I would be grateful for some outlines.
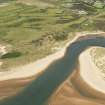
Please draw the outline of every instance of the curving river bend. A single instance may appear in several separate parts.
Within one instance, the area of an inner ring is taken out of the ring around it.
[[[8,100],[2,101],[1,100],[0,105],[44,105],[44,104],[49,98],[53,93],[59,86],[61,84],[68,78],[76,68],[78,64],[78,58],[81,53],[86,49],[89,47],[94,46],[98,46],[105,47],[105,37],[103,36],[98,36],[94,35],[90,36],[84,36],[79,38],[74,42],[70,44],[66,51],[64,56],[61,58],[55,61],[47,67],[45,71],[36,79],[31,82],[23,91],[19,93],[15,96],[7,99]]]

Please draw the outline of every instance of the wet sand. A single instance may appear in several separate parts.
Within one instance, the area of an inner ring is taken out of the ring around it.
[[[1,101],[6,99],[10,97],[12,97],[24,90],[24,88],[25,88],[34,80],[42,73],[37,73],[39,74],[29,77],[25,78],[13,79],[0,81],[0,99]]]
[[[79,69],[75,70],[75,72],[73,72],[72,76],[71,76],[61,85],[57,91],[55,91],[55,92],[49,100],[47,104],[48,105],[105,105],[105,94],[103,94],[103,93],[96,90],[86,83],[83,79],[80,74]]]
[[[85,51],[81,54],[79,58],[79,62],[82,62],[78,64],[81,64],[79,65],[78,65],[76,70],[74,70],[74,71],[70,77],[66,80],[54,94],[50,99],[49,102],[50,104],[48,105],[105,105],[105,92],[104,94],[105,88],[105,80],[104,82],[102,78],[99,79],[97,76],[99,76],[100,78],[101,73],[97,71],[97,67],[95,67],[95,63],[93,66],[93,63],[92,64],[93,67],[91,67],[91,65],[88,63],[90,63],[93,61],[89,62],[88,60],[91,60],[90,55],[86,55],[89,54],[89,50],[91,50],[91,48],[89,48],[89,49]],[[80,65],[84,66],[83,70],[82,71]],[[95,71],[91,69],[96,69]],[[99,75],[94,75],[94,74],[98,74]],[[92,78],[90,77],[93,76]],[[93,74],[90,74],[91,73]]]
[[[24,87],[28,86],[30,82],[34,79],[35,79],[35,77],[32,77],[28,78],[14,79],[10,80],[0,81],[0,100],[2,100],[9,97],[16,95],[17,93],[22,91],[24,88]]]

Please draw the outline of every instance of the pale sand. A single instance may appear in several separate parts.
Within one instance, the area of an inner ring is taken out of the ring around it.
[[[91,49],[91,48],[87,50],[81,54],[79,58],[80,64],[80,75],[87,84],[91,87],[98,91],[105,93],[105,80],[101,77],[103,77],[103,73],[101,73],[101,72],[92,61],[91,56],[89,53],[89,52]]]

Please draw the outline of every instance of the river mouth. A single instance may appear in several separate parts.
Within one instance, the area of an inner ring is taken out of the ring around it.
[[[87,37],[82,37],[78,39],[75,42],[71,43],[69,47],[67,47],[65,54],[63,57],[55,61],[47,67],[43,73],[36,79],[31,82],[24,90],[15,96],[6,100],[2,103],[0,103],[0,105],[33,105],[34,102],[34,105],[45,105],[43,104],[47,101],[48,103],[49,98],[54,95],[54,99],[58,99],[59,98],[55,98],[56,96],[60,97],[56,93],[60,93],[61,95],[60,99],[64,97],[66,96],[65,102],[63,99],[62,99],[62,103],[58,103],[56,101],[52,101],[57,103],[49,104],[51,103],[50,102],[47,104],[46,105],[68,105],[105,105],[104,97],[105,94],[95,91],[91,90],[88,85],[85,84],[85,82],[83,82],[82,78],[79,77],[78,72],[78,58],[81,53],[89,47],[92,46],[98,46],[105,47],[105,38],[101,36],[93,36],[89,38],[86,36]],[[65,89],[63,89],[61,85],[64,85],[65,83],[66,81],[66,92],[65,94]],[[72,75],[72,73],[74,74],[76,75]],[[59,92],[59,90],[63,90],[61,91]],[[55,92],[55,96],[53,93]],[[71,77],[68,79],[66,78]],[[61,100],[58,101],[61,102]],[[85,89],[85,93],[84,91]],[[86,86],[83,86],[84,85]],[[61,94],[62,93],[64,94]],[[68,93],[70,94],[67,94]],[[68,101],[70,102],[67,102]]]

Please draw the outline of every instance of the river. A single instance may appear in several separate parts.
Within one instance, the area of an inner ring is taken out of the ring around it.
[[[70,76],[77,66],[78,64],[78,58],[81,53],[86,49],[92,46],[98,46],[105,47],[105,37],[103,36],[90,35],[88,36],[84,36],[79,38],[74,42],[69,45],[69,47],[67,47],[65,54],[63,57],[57,60],[50,64],[38,78],[34,80],[21,92],[16,95],[17,96],[11,97],[5,100],[0,102],[0,105],[44,105],[44,104],[49,98],[53,93],[60,85],[61,84]]]

